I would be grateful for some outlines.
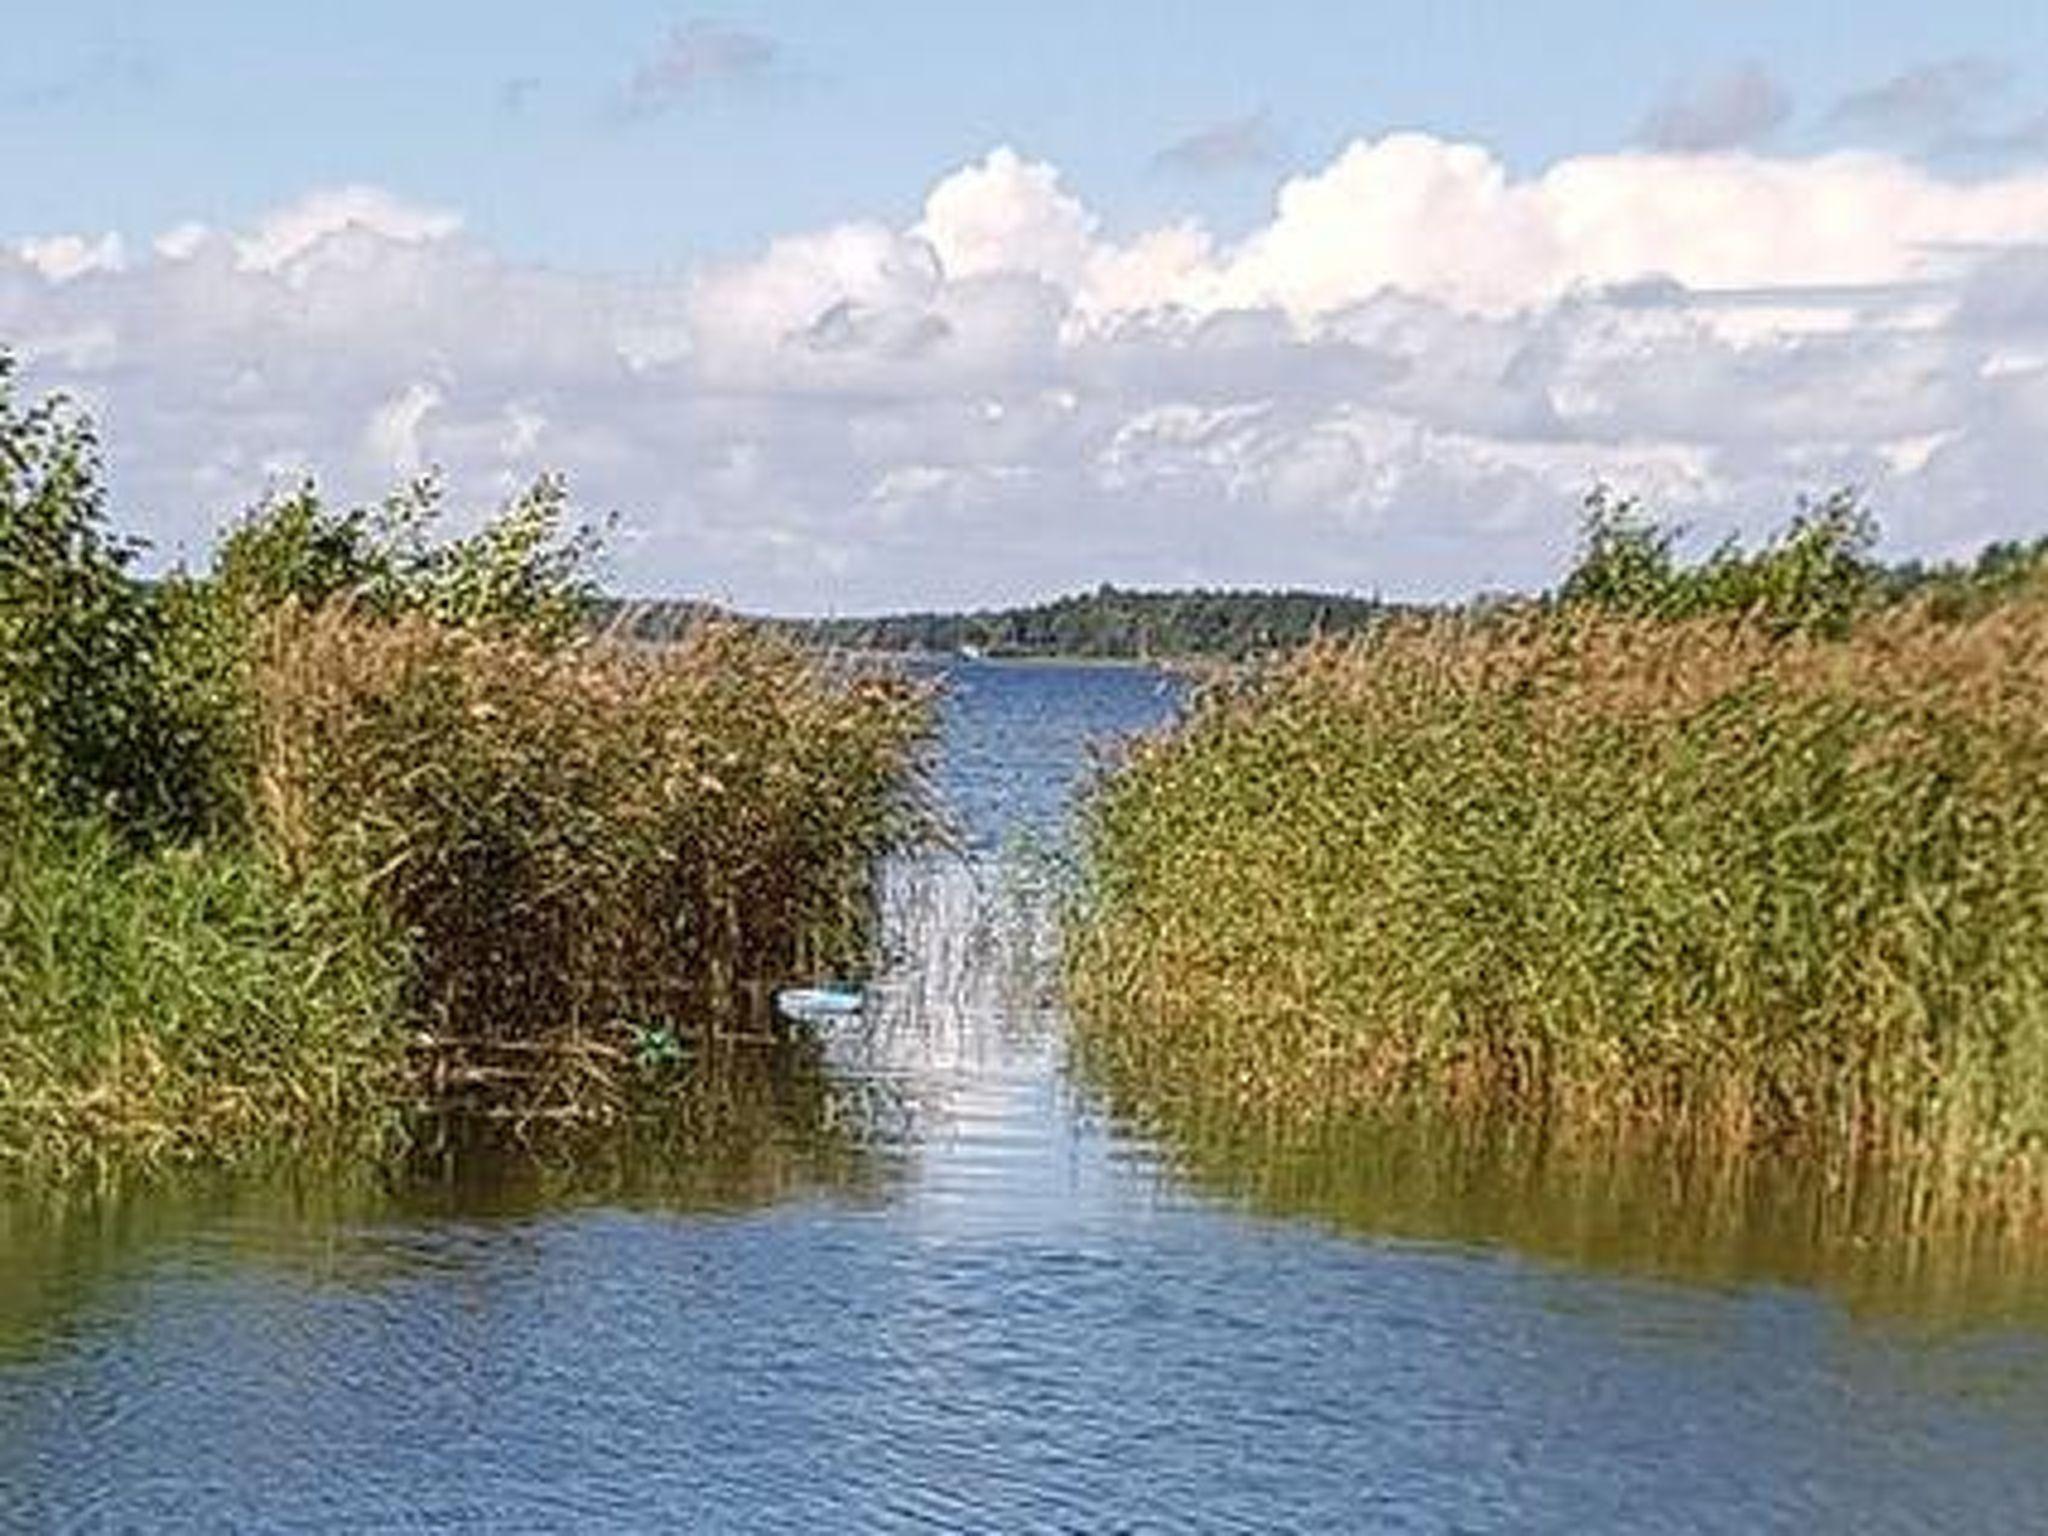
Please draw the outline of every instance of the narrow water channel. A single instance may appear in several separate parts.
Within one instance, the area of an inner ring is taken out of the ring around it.
[[[1315,1152],[1157,1145],[1120,1127],[1067,1075],[1057,1002],[1034,971],[1017,842],[1049,847],[1091,740],[1149,726],[1172,708],[1171,684],[1147,671],[977,664],[953,670],[942,777],[971,844],[969,861],[902,877],[892,898],[898,959],[872,1019],[829,1036],[738,1110],[706,1156],[623,1153],[580,1167],[456,1169],[413,1188],[320,1179],[172,1188],[118,1200],[0,1205],[0,1528],[28,1530],[1353,1531],[2048,1531],[2048,1287],[2005,1257],[1827,1248],[1769,1189],[1713,1205],[1651,1170],[1550,1176],[1516,1153],[1388,1131]]]

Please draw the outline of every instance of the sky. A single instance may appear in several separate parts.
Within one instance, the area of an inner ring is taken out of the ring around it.
[[[612,583],[787,612],[1006,602],[1094,584],[1291,584],[1436,598],[1555,580],[1592,484],[1637,495],[1705,540],[1777,525],[1807,496],[1858,487],[1899,555],[1959,557],[1989,539],[2048,532],[2037,468],[2048,430],[2048,7],[1984,3],[1458,3],[734,4],[712,11],[654,3],[287,6],[74,2],[7,17],[0,66],[0,330],[29,394],[66,389],[101,421],[118,520],[153,539],[157,561],[199,561],[227,519],[309,473],[345,502],[437,470],[466,518],[556,470],[591,515],[616,514]]]

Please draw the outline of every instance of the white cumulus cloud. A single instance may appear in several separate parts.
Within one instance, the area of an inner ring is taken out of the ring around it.
[[[234,241],[239,264],[247,270],[278,273],[340,233],[355,232],[383,242],[406,243],[437,240],[453,235],[462,223],[458,214],[412,205],[375,186],[354,185],[315,191],[267,215],[251,233]],[[181,246],[188,255],[204,233],[189,225],[170,232],[166,239],[174,243],[163,253],[176,257]]]
[[[15,250],[20,260],[52,282],[62,282],[96,271],[118,271],[125,263],[124,243],[118,233],[108,232],[96,238],[73,234],[23,238],[15,242]]]
[[[1583,156],[1518,176],[1487,148],[1407,132],[1359,142],[1277,188],[1270,218],[1235,242],[1192,222],[1118,234],[1053,167],[1006,148],[936,179],[917,218],[789,233],[750,257],[675,275],[586,275],[509,260],[465,235],[458,215],[364,186],[316,192],[241,229],[186,225],[150,236],[22,235],[0,239],[0,343],[23,356],[29,388],[70,387],[102,411],[117,495],[168,553],[200,554],[221,522],[278,479],[313,467],[341,497],[370,497],[429,465],[443,468],[458,499],[486,503],[541,467],[564,470],[587,505],[623,514],[616,579],[631,591],[690,591],[785,611],[1004,600],[1101,581],[1308,583],[1430,595],[1549,580],[1571,538],[1576,500],[1596,477],[1639,492],[1709,532],[1776,521],[1802,492],[1864,486],[1903,551],[1946,555],[2043,521],[2026,499],[2048,415],[2048,175],[1951,178],[1887,154],[1623,153]]]
[[[428,461],[422,442],[422,429],[428,416],[444,402],[441,390],[429,382],[416,382],[375,408],[365,432],[365,445],[372,458],[401,476],[409,477],[418,474]]]

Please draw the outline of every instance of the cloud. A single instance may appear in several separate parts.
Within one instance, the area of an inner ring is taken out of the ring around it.
[[[422,444],[422,429],[429,414],[445,403],[442,391],[432,383],[418,380],[376,408],[365,429],[364,444],[368,455],[403,479],[419,474],[428,462]]]
[[[1946,135],[1934,145],[1935,154],[1944,158],[1989,161],[2008,161],[2020,159],[2037,159],[2048,155],[2048,112],[2041,112],[1999,128],[1959,130]]]
[[[1889,140],[1927,139],[1960,132],[1980,113],[1986,103],[2003,93],[2012,79],[2011,66],[1982,56],[1968,55],[1919,64],[1872,86],[1844,95],[1830,111],[1830,121],[1840,128]]]
[[[673,28],[658,51],[635,70],[624,88],[622,109],[626,115],[637,117],[659,114],[673,108],[714,83],[759,75],[775,63],[780,48],[769,36],[700,18]]]
[[[252,232],[234,241],[239,263],[247,269],[266,272],[284,271],[340,234],[355,233],[379,242],[402,244],[443,239],[455,233],[462,223],[458,214],[407,203],[382,189],[361,184],[315,191],[267,215]],[[194,237],[188,225],[171,236],[188,245]]]
[[[671,275],[583,274],[513,261],[464,234],[458,215],[362,187],[315,192],[240,229],[191,225],[110,245],[99,234],[0,240],[0,337],[24,356],[28,388],[71,387],[103,413],[118,506],[139,510],[166,554],[203,552],[220,523],[276,479],[316,467],[337,496],[369,499],[424,466],[444,466],[459,502],[487,504],[542,468],[561,468],[588,504],[625,512],[616,580],[630,591],[686,591],[783,611],[999,601],[1100,582],[1314,583],[1422,595],[1545,582],[1559,569],[1579,494],[1600,476],[1712,531],[1776,521],[1800,492],[1865,485],[1903,552],[1945,554],[2039,527],[2015,488],[2034,484],[2048,417],[2048,174],[2015,172],[1960,178],[1883,154],[1626,153],[1577,157],[1519,176],[1484,147],[1403,133],[1360,142],[1278,187],[1268,219],[1236,242],[1187,222],[1116,235],[1049,164],[1003,148],[936,179],[916,217],[793,232],[749,257]]]
[[[95,238],[72,234],[25,238],[15,242],[14,249],[19,259],[52,282],[63,282],[97,271],[119,271],[125,264],[125,244],[118,232],[107,232]]]
[[[2009,165],[2048,157],[2048,111],[2013,118],[2000,113],[2016,73],[2009,64],[1983,56],[1967,55],[1917,65],[1877,84],[1842,97],[1827,118],[1834,129],[1878,143],[1909,147],[1940,163],[1968,162],[1978,166]]]
[[[1352,144],[1324,169],[1283,183],[1272,220],[1220,260],[1196,265],[1167,284],[1158,297],[1201,307],[1277,307],[1302,320],[1393,288],[1436,298],[1454,307],[1501,313],[1540,308],[1578,289],[1662,275],[1697,289],[1895,281],[1938,269],[1957,244],[1999,244],[2041,237],[2048,214],[2048,177],[1950,182],[1890,156],[1844,153],[1794,160],[1746,155],[1597,154],[1559,162],[1534,177],[1512,181],[1501,161],[1483,147],[1406,132]]]
[[[1192,177],[1213,177],[1242,173],[1269,167],[1279,158],[1268,116],[1264,111],[1210,125],[1178,140],[1159,151],[1152,160],[1154,170]]]
[[[1711,152],[1755,145],[1780,128],[1792,113],[1791,97],[1777,78],[1761,65],[1750,61],[1695,80],[1661,100],[1646,116],[1638,132],[1638,140],[1655,149],[1677,152]]]
[[[1068,287],[1077,281],[1094,248],[1095,220],[1084,206],[1062,188],[1057,171],[1049,165],[1025,160],[1006,146],[991,152],[983,162],[956,172],[940,181],[927,197],[923,219],[912,232],[929,243],[945,275],[958,279],[1003,272],[1034,274]]]

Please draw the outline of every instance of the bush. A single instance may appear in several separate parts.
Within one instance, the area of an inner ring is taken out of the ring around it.
[[[330,511],[310,481],[253,509],[229,532],[215,556],[211,584],[228,610],[248,622],[288,605],[310,610],[341,598],[361,617],[423,616],[454,627],[562,644],[579,632],[599,604],[593,570],[602,545],[597,527],[569,525],[566,486],[557,477],[543,476],[466,537],[435,538],[443,515],[441,485],[429,475],[374,507]]]
[[[163,683],[166,618],[155,594],[129,574],[141,546],[108,533],[97,441],[90,423],[61,396],[24,408],[13,398],[13,362],[0,353],[0,811],[10,815],[101,815],[137,836],[194,830],[194,800],[189,742]]]
[[[1675,553],[1681,531],[1650,519],[1637,502],[1597,488],[1586,499],[1578,559],[1557,593],[1558,603],[1638,617],[1678,620],[1717,614],[1742,617],[1775,633],[1840,634],[1886,595],[1884,572],[1872,557],[1878,530],[1851,492],[1840,491],[1803,507],[1782,533],[1759,550],[1749,553],[1732,537],[1694,567],[1680,566]]]

